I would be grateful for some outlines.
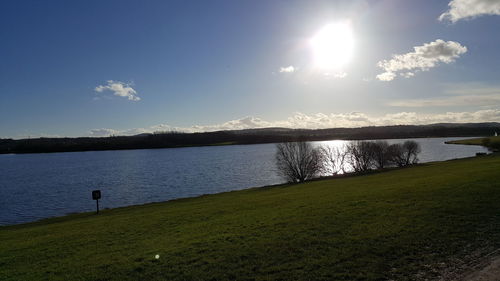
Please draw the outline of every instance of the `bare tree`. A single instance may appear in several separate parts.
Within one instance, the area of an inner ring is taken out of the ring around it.
[[[370,170],[373,166],[374,162],[374,154],[373,143],[366,141],[355,141],[357,142],[352,142],[347,145],[346,148],[348,156],[347,158],[348,162],[353,168],[355,172],[361,172]]]
[[[373,146],[374,160],[377,169],[382,169],[389,163],[390,157],[389,153],[388,152],[389,145],[387,141],[377,141],[372,143]]]
[[[333,146],[327,146],[323,146],[319,147],[319,152],[321,157],[322,163],[322,173],[329,175],[337,175],[341,171],[345,174],[345,157],[346,155],[343,150],[340,149]]]
[[[319,149],[313,147],[309,142],[295,142],[281,143],[277,144],[276,159],[277,171],[287,182],[303,182],[316,176],[320,172],[322,163],[319,151]]]
[[[401,167],[417,163],[418,161],[418,155],[421,151],[420,145],[414,141],[406,141],[402,144],[393,144],[388,147],[388,157],[390,160],[390,162],[400,167]]]
[[[412,141],[408,140],[410,141],[405,141],[402,146],[403,146],[405,165],[408,165],[417,163],[419,159],[418,160],[418,155],[421,151],[420,145],[415,141]]]
[[[405,164],[405,159],[402,145],[400,144],[391,144],[387,149],[388,161],[389,163],[399,167],[403,167]]]
[[[347,146],[344,144],[343,148],[338,150],[339,163],[341,164],[341,168],[342,174],[345,174],[349,171],[345,169],[348,167],[347,162],[348,153]]]

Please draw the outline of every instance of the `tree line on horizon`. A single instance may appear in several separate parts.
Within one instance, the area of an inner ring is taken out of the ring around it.
[[[288,142],[300,139],[311,141],[317,141],[337,139],[346,140],[381,139],[436,137],[452,137],[485,136],[493,135],[495,131],[500,131],[500,123],[479,123],[477,124],[449,124],[423,125],[419,126],[413,125],[407,125],[372,127],[352,128],[316,129],[297,129],[271,128],[192,133],[172,132],[162,132],[151,134],[144,134],[133,136],[93,137],[63,138],[40,138],[18,139],[0,139],[0,153],[34,153],[59,152],[134,149],[169,148],[176,147],[233,144],[248,144]]]

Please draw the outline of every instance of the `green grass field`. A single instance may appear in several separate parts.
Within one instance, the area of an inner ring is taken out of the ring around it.
[[[449,141],[445,143],[451,144],[455,144],[474,145],[483,145],[483,140],[485,139],[489,139],[490,143],[499,142],[500,142],[500,136],[493,136],[489,137],[476,138],[460,140],[453,141]]]
[[[85,213],[14,226],[0,227],[0,280],[388,280],[415,280],[435,277],[454,262],[478,250],[497,249],[500,245],[500,156],[485,156],[474,158],[425,164],[414,167],[361,176],[317,181],[301,184],[252,189],[160,203],[106,210],[99,215]]]

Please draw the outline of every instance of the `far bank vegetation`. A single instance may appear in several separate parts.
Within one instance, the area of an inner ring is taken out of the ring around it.
[[[357,141],[348,143],[341,147],[327,145],[313,146],[311,143],[302,141],[282,143],[277,144],[276,159],[276,165],[279,175],[288,182],[296,183],[306,181],[321,176],[333,176],[350,173],[363,173],[388,167],[402,167],[418,163],[418,155],[421,151],[420,145],[414,141],[409,140],[402,143],[390,144],[386,141]]]

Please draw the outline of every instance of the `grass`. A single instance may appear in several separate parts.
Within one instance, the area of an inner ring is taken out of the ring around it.
[[[448,144],[454,144],[473,145],[483,145],[485,139],[489,139],[489,143],[491,143],[500,142],[500,136],[492,136],[490,137],[476,138],[460,140],[450,141],[445,142]]]
[[[487,156],[475,158],[433,163],[370,175],[317,181],[302,184],[253,189],[159,203],[105,210],[99,215],[84,213],[19,225],[0,227],[0,279],[5,280],[388,280],[411,280],[436,277],[440,269],[478,249],[500,247],[500,156]]]

